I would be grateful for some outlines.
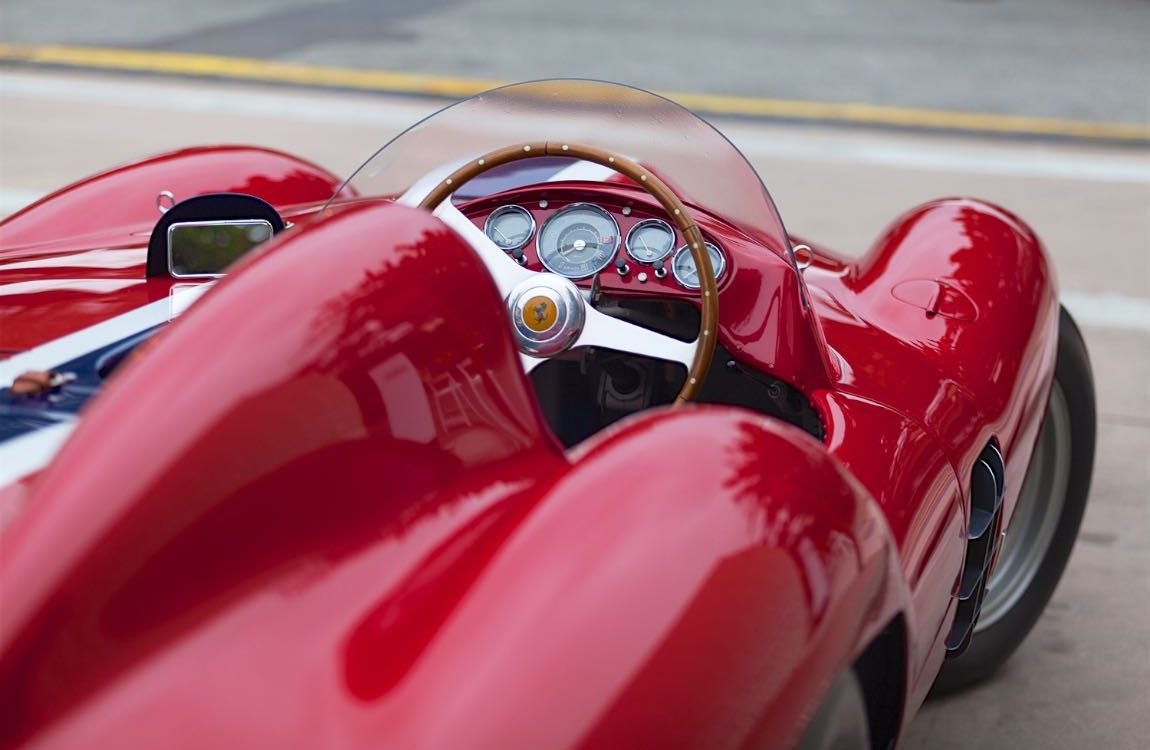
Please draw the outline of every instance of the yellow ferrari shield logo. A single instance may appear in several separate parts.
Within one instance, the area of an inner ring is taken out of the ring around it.
[[[529,299],[523,304],[521,311],[523,322],[530,330],[540,333],[548,330],[555,325],[558,314],[557,306],[554,301],[545,296],[537,295]]]

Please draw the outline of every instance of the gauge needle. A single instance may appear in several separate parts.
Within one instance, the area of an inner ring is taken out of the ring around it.
[[[509,243],[513,243],[512,242],[509,237],[505,234],[496,226],[492,226],[492,229],[501,236],[502,236],[505,241]]]
[[[641,237],[637,237],[638,240],[646,251],[646,256],[649,258],[654,256],[653,252]]]
[[[576,250],[582,250],[593,245],[581,239],[576,239],[565,251],[561,246],[559,249],[559,254],[564,257]],[[594,244],[594,248],[598,248],[598,244]]]

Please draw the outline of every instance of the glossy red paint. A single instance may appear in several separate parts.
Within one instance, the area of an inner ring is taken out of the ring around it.
[[[256,571],[247,568],[255,551],[238,558],[210,545],[203,524],[181,527],[173,541],[197,586],[175,607],[169,585],[175,560],[141,559],[108,597],[96,596],[91,621],[117,626],[115,655],[139,654],[80,701],[32,747],[64,747],[96,735],[117,746],[215,747],[227,745],[504,747],[721,746],[757,741],[778,747],[793,737],[839,663],[848,658],[859,636],[885,613],[880,582],[890,575],[890,544],[876,507],[815,443],[792,428],[726,409],[706,409],[685,416],[649,415],[587,447],[566,470],[548,476],[547,463],[500,464],[405,514],[344,502],[304,549],[274,547]],[[676,462],[706,461],[719,470],[678,478],[659,472],[622,483],[633,494],[624,508],[600,487],[623,476],[654,448]],[[263,533],[266,509],[230,518],[230,534],[246,516],[253,537]],[[118,610],[134,601],[141,608],[123,621]]]
[[[57,191],[0,223],[0,331],[0,359],[168,296],[171,279],[144,279],[147,241],[159,215],[156,200],[162,190],[172,190],[177,200],[213,192],[241,192],[261,197],[289,216],[330,198],[341,181],[324,169],[287,154],[260,148],[231,146],[185,149],[110,170]]]
[[[943,644],[952,615],[951,599],[965,551],[966,506],[957,475],[937,444],[916,422],[886,406],[855,396],[825,389],[815,394],[815,404],[825,416],[826,448],[875,497],[898,548],[900,574],[897,579],[906,586],[905,624],[911,634],[907,644],[909,669],[906,686],[911,707],[919,704],[930,687],[943,656]]]
[[[775,744],[795,734],[833,672],[898,605],[881,581],[891,576],[896,556],[877,506],[810,437],[788,426],[727,408],[651,416],[600,437],[566,459],[545,432],[518,366],[501,302],[471,251],[435,220],[410,208],[359,206],[280,242],[236,271],[108,388],[53,466],[42,476],[0,553],[5,572],[22,582],[0,625],[0,686],[15,717],[9,739],[40,734],[40,746],[64,746],[97,735],[118,746],[247,744],[367,746],[381,741],[479,747],[662,742],[666,715],[677,715],[680,742],[725,743],[753,736]],[[652,450],[674,464],[693,462],[715,469],[682,476],[632,470]],[[545,724],[515,720],[528,703],[549,718]],[[749,586],[766,594],[751,605],[735,595]],[[432,297],[419,282],[430,273],[440,288]],[[205,691],[224,699],[191,709]],[[631,499],[595,491],[608,482]],[[153,419],[125,422],[128,407]],[[469,313],[444,310],[445,299]],[[300,316],[299,298],[314,303]]]
[[[970,199],[950,199],[924,205],[899,218],[858,264],[823,263],[806,270],[805,278],[833,357],[840,361],[842,374],[834,389],[877,401],[914,420],[942,446],[967,492],[971,466],[983,446],[993,438],[1000,445],[1007,463],[1007,519],[1013,507],[1036,438],[1053,373],[1058,309],[1053,276],[1040,241],[1024,223],[998,207]],[[910,279],[942,282],[977,304],[973,320],[933,313],[900,298],[895,289]]]
[[[720,284],[720,339],[739,361],[787,380],[812,396],[825,421],[828,451],[842,462],[881,503],[898,546],[910,600],[907,622],[912,631],[908,693],[913,706],[927,693],[938,667],[952,612],[951,599],[964,554],[970,471],[981,449],[992,439],[1002,448],[1007,465],[1006,519],[1012,512],[1039,428],[1053,370],[1057,306],[1053,282],[1040,242],[1028,227],[1007,211],[976,200],[952,199],[926,204],[897,219],[864,258],[854,263],[822,250],[801,280],[813,309],[804,315],[794,274],[786,263],[705,214],[696,217],[708,236],[718,241],[728,257],[728,272]],[[591,202],[609,208],[624,235],[638,220],[660,216],[659,209],[640,190],[559,184],[502,193],[464,208],[479,226],[493,208],[512,203],[530,208],[539,227],[553,213],[572,203]],[[619,295],[691,297],[670,277],[641,284],[633,273],[623,278],[609,270],[600,277],[603,290]],[[529,267],[542,268],[532,242],[525,248]]]
[[[16,719],[1,730],[33,747],[129,746],[542,746],[787,744],[831,680],[897,615],[907,627],[903,721],[913,713],[938,670],[963,554],[971,464],[987,441],[996,440],[1006,457],[1008,516],[1030,457],[1052,373],[1057,309],[1053,280],[1038,238],[1010,213],[977,201],[947,199],[910,211],[856,264],[818,248],[815,264],[799,276],[779,257],[703,213],[698,222],[728,253],[730,269],[720,286],[720,338],[737,360],[793,383],[809,397],[824,421],[825,443],[759,414],[713,407],[641,415],[564,455],[544,426],[519,365],[502,303],[474,254],[438,221],[409,209],[365,201],[290,231],[247,260],[96,398],[66,448],[40,477],[0,493],[0,502],[20,502],[0,547],[0,565],[12,587],[0,623],[0,696]],[[170,281],[142,281],[143,253],[155,206],[57,241],[47,225],[51,203],[23,214],[18,253],[0,224],[0,280],[30,285],[5,294],[0,311],[22,331],[0,347],[22,348],[167,294]],[[656,208],[627,185],[547,185],[553,206],[584,200],[635,210],[621,230]],[[616,294],[684,295],[668,280],[645,287],[607,272],[602,284]],[[219,166],[189,169],[171,175],[203,174],[203,192],[226,189]],[[308,179],[273,204],[312,202]],[[165,180],[132,168],[144,195]],[[494,206],[476,203],[475,221]]]
[[[1040,241],[1024,223],[998,207],[970,199],[949,199],[922,205],[895,221],[863,259],[853,263],[820,249],[816,261],[803,275],[838,375],[828,393],[816,396],[828,425],[827,447],[878,498],[896,539],[912,601],[908,617],[911,669],[908,706],[916,707],[929,689],[942,657],[942,644],[953,613],[946,605],[964,551],[971,469],[981,449],[994,439],[1006,460],[1005,519],[1011,516],[1038,433],[1053,373],[1058,309],[1053,279]],[[978,303],[974,315],[943,315],[907,301],[896,291],[910,279],[941,283]],[[836,435],[847,423],[854,423],[844,438]]]
[[[473,482],[478,470],[530,450],[537,468],[560,460],[558,450],[541,430],[506,327],[502,303],[470,250],[434,219],[411,210],[377,206],[358,209],[268,251],[257,274],[232,275],[108,388],[53,466],[40,478],[22,516],[10,527],[2,557],[5,571],[23,584],[6,599],[2,632],[5,694],[23,708],[18,714],[34,725],[141,656],[124,641],[143,646],[190,609],[224,594],[233,595],[280,563],[283,554],[320,562],[308,543],[349,521],[363,534],[363,517],[405,516],[438,488],[459,481]],[[469,314],[460,316],[421,286],[426,273],[438,278],[439,291]],[[69,623],[59,619],[64,611],[97,607],[101,615]],[[83,659],[72,661],[68,644],[85,644]],[[128,403],[149,420],[123,420]],[[514,485],[513,469],[499,472],[500,482]],[[53,677],[61,667],[71,674],[66,686]],[[273,517],[276,531],[256,538]],[[339,498],[340,514],[330,514],[332,498]],[[392,242],[370,242],[381,232]],[[377,502],[381,491],[393,501]]]

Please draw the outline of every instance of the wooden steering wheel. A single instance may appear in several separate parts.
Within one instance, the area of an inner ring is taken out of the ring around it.
[[[413,187],[400,201],[432,211],[465,238],[481,257],[508,304],[521,352],[521,361],[528,372],[547,357],[578,346],[596,346],[678,362],[687,367],[687,377],[672,406],[677,407],[696,397],[713,358],[717,335],[718,305],[715,275],[701,233],[684,204],[662,180],[633,160],[600,148],[571,143],[531,142],[499,149],[472,160],[432,186],[425,196],[418,195],[428,188]],[[497,166],[520,160],[557,156],[574,158],[596,163],[630,178],[660,203],[687,241],[700,279],[701,311],[699,336],[692,342],[683,342],[598,312],[588,304],[572,281],[556,274],[530,271],[516,264],[452,204],[448,197],[470,180]]]

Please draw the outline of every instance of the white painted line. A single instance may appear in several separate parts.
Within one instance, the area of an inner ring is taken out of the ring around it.
[[[769,134],[728,132],[733,142],[753,161],[768,158],[837,164],[857,164],[867,166],[935,172],[1008,176],[1013,177],[1141,184],[1150,184],[1150,159],[1132,149],[1120,159],[1110,155],[1067,153],[1045,146],[1040,149],[987,146],[971,143],[952,143],[945,145],[904,140],[896,143],[889,134],[880,139],[861,137],[846,139],[808,136],[801,133]]]
[[[1061,301],[1079,324],[1086,327],[1114,329],[1150,333],[1150,299],[1133,297],[1112,293],[1085,293],[1068,291],[1061,294]]]
[[[782,125],[748,127],[744,122],[715,120],[733,141],[751,157],[856,164],[903,169],[1069,180],[1150,184],[1150,162],[1145,149],[1127,148],[1112,152],[1064,145],[992,144],[953,139],[942,142],[930,137],[852,132],[849,136],[813,132]],[[381,146],[389,132],[403,130],[443,105],[439,102],[349,94],[262,91],[248,88],[83,78],[82,86],[73,78],[40,74],[7,72],[0,80],[0,96],[79,104],[134,106],[145,109],[220,115],[232,117],[253,116],[285,121],[323,123],[337,125],[372,125],[381,127]],[[492,123],[488,126],[504,129],[500,124]],[[475,123],[477,129],[489,124]],[[522,135],[522,126],[513,131]]]
[[[171,297],[153,302],[16,355],[0,362],[0,388],[8,388],[21,373],[31,370],[51,370],[64,363],[168,321],[172,318],[175,311],[186,309],[186,303],[204,293],[211,285],[205,284],[198,287],[173,290]]]
[[[339,95],[313,93],[263,91],[231,86],[187,85],[131,80],[124,81],[84,78],[81,86],[74,78],[6,72],[0,79],[0,96],[42,101],[82,104],[126,106],[177,112],[212,113],[229,116],[255,116],[300,122],[384,125],[400,131],[443,106],[442,102],[421,103],[406,99],[383,101],[361,95],[352,100]]]
[[[49,463],[75,428],[77,422],[73,420],[48,426],[31,433],[25,434],[0,444],[0,488],[8,485],[30,474],[40,470]]]

